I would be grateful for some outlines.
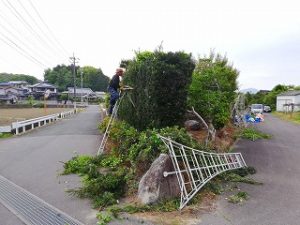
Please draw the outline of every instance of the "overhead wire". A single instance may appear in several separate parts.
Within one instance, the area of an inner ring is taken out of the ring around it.
[[[47,67],[46,65],[41,62],[33,56],[31,55],[25,50],[13,41],[4,35],[5,34],[0,33],[5,39],[4,39],[0,37],[0,41],[1,40],[10,47],[11,47],[17,51],[25,57],[34,63],[39,66],[43,66],[40,68],[44,68],[43,69]],[[8,41],[4,40],[7,39]]]
[[[50,28],[44,20],[40,14],[37,9],[34,5],[32,1],[33,0],[28,0],[35,12],[39,18],[41,22],[42,22],[47,29],[48,31],[51,35],[53,39],[58,45],[63,50],[67,57],[69,56],[69,53],[68,52],[60,42],[54,34]]]
[[[9,9],[16,18],[20,21],[36,40],[40,42],[42,47],[49,53],[53,53],[53,59],[55,59],[57,58],[57,54],[53,52],[53,48],[37,33],[34,29],[24,18],[14,6],[12,3],[7,0],[2,0],[3,4]]]
[[[17,21],[26,26],[23,26],[38,42],[30,42],[28,43],[33,43],[34,47],[34,49],[41,49],[34,51],[43,52],[44,52],[43,57],[38,61],[47,61],[46,65],[47,64],[49,64],[49,60],[53,61],[57,63],[52,63],[52,65],[57,65],[58,55],[66,60],[67,60],[68,56],[65,56],[61,50],[59,50],[59,45],[55,45],[53,41],[51,41],[52,45],[51,45],[42,38],[35,30],[31,24],[27,22],[25,18],[21,15],[22,11],[18,11],[14,5],[7,0],[6,1],[2,0],[2,2],[5,6],[14,16],[17,20]],[[34,23],[37,28],[43,33],[45,37],[48,37],[32,16],[29,16],[30,14],[23,4],[19,2],[21,6],[25,12],[31,19]],[[17,28],[17,26],[13,26],[8,22],[9,25],[14,28],[14,30],[18,31],[18,33],[20,33]],[[28,51],[32,52],[32,48],[28,48],[28,45],[25,46],[29,49]],[[20,40],[18,40],[23,46],[25,42],[20,42]],[[33,53],[35,54],[40,56],[40,54]],[[22,34],[22,35],[26,37],[26,35]],[[36,8],[33,9],[36,11]],[[45,21],[42,22],[45,24]],[[48,27],[47,25],[48,29],[51,29]],[[50,40],[52,39],[48,39],[48,41]],[[41,17],[40,14],[39,17]],[[53,50],[55,49],[56,51]]]
[[[46,62],[46,63],[50,65],[51,63],[49,62],[47,58],[43,58],[46,57],[42,55],[38,52],[32,47],[27,44],[23,41],[16,35],[10,30],[2,24],[0,22],[0,27],[2,27],[2,29],[6,31],[8,34],[14,38],[14,40],[16,40],[24,47],[31,52],[35,52],[33,53],[38,56],[38,57],[44,59],[42,60]],[[1,14],[0,17],[2,18]]]
[[[27,15],[33,22],[35,25],[43,35],[48,42],[51,46],[55,47],[56,51],[63,57],[65,57],[62,53],[58,44],[53,41],[53,40],[49,38],[49,35],[47,35],[35,19],[28,11],[24,5],[20,0],[17,0],[19,4]]]

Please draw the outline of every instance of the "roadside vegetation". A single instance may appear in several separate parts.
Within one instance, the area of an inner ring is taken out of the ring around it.
[[[247,192],[238,192],[237,194],[231,195],[228,199],[228,201],[235,204],[240,203],[241,203],[249,198],[249,196]]]
[[[224,142],[233,143],[234,135],[235,128],[230,123],[231,107],[235,101],[236,95],[238,71],[229,63],[226,57],[212,53],[195,61],[190,54],[182,52],[165,52],[158,50],[153,52],[137,52],[135,58],[120,62],[126,69],[123,83],[134,88],[123,100],[118,113],[118,120],[113,121],[108,141],[103,153],[98,156],[76,156],[64,164],[63,174],[75,173],[82,177],[82,187],[67,191],[71,194],[79,197],[92,199],[94,208],[101,210],[98,215],[99,224],[103,225],[108,223],[114,218],[118,218],[120,213],[148,213],[177,212],[180,202],[179,198],[170,199],[150,205],[140,205],[135,199],[140,179],[150,167],[153,161],[162,153],[168,153],[168,149],[158,136],[158,134],[168,137],[177,142],[195,149],[211,152],[225,152],[231,150],[230,145],[224,146]],[[232,184],[236,187],[239,182],[254,184],[260,184],[247,176],[255,173],[255,169],[250,167],[221,174],[208,183],[190,202],[188,207],[197,208],[206,198],[209,205],[216,194],[220,194],[226,191],[225,184]],[[209,124],[217,128],[216,142],[205,144],[205,137],[187,131],[183,125],[186,118],[186,110],[195,107]],[[190,211],[184,209],[178,218],[177,224],[188,224],[183,221],[185,213]],[[99,126],[102,133],[105,129],[110,117],[106,117]],[[162,220],[160,224],[171,224]]]
[[[13,136],[11,133],[1,133],[0,131],[0,138],[7,138]]]
[[[272,136],[259,131],[252,127],[248,127],[250,128],[245,128],[238,132],[237,137],[245,139],[248,139],[254,141],[260,139],[270,139]]]
[[[300,124],[300,112],[287,113],[279,112],[273,112],[273,116],[274,115],[284,120],[292,122],[299,124]]]

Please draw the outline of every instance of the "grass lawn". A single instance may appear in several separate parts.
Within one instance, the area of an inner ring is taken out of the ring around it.
[[[284,120],[286,120],[297,123],[298,124],[300,124],[300,112],[294,112],[293,114],[289,113],[288,114],[281,112],[273,112],[272,114]]]
[[[72,110],[69,108],[45,108],[47,109],[41,108],[18,108],[16,109],[0,109],[0,126],[10,125],[12,122],[21,121],[23,120],[35,118],[48,115],[62,112]]]

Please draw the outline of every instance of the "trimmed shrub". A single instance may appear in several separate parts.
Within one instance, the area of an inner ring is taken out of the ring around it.
[[[191,81],[192,72],[195,66],[190,54],[187,54],[183,52],[170,52],[166,53],[159,51],[153,52],[143,52],[137,53],[135,58],[128,65],[126,73],[124,77],[124,83],[134,88],[123,101],[119,110],[119,116],[133,126],[139,130],[144,130],[147,128],[160,128],[168,126],[180,125],[183,121],[184,115],[186,111],[188,87]]]

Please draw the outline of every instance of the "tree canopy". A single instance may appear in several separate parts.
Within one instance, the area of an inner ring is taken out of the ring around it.
[[[39,80],[35,77],[30,75],[20,74],[14,74],[4,73],[0,73],[0,82],[17,81],[25,81],[29,83],[29,84],[33,84],[39,82]]]
[[[216,128],[221,128],[227,123],[229,118],[230,118],[231,106],[235,99],[235,91],[238,89],[237,80],[239,73],[233,66],[228,63],[228,59],[224,56],[211,52],[210,56],[208,57],[199,58],[196,64],[196,67],[193,74],[192,81],[189,91],[189,96],[188,101],[190,107],[194,107],[196,111],[208,121],[213,123]]]
[[[76,67],[76,87],[80,87],[81,83],[81,79],[80,77],[82,72],[83,80],[83,87],[90,88],[94,91],[106,91],[109,82],[109,78],[103,74],[102,70],[95,68],[91,66],[85,66],[83,67]],[[67,87],[73,87],[74,85],[72,70],[72,65],[58,65],[51,69],[45,70],[44,75],[44,80],[48,82],[57,86],[59,91],[63,91],[67,89]]]

